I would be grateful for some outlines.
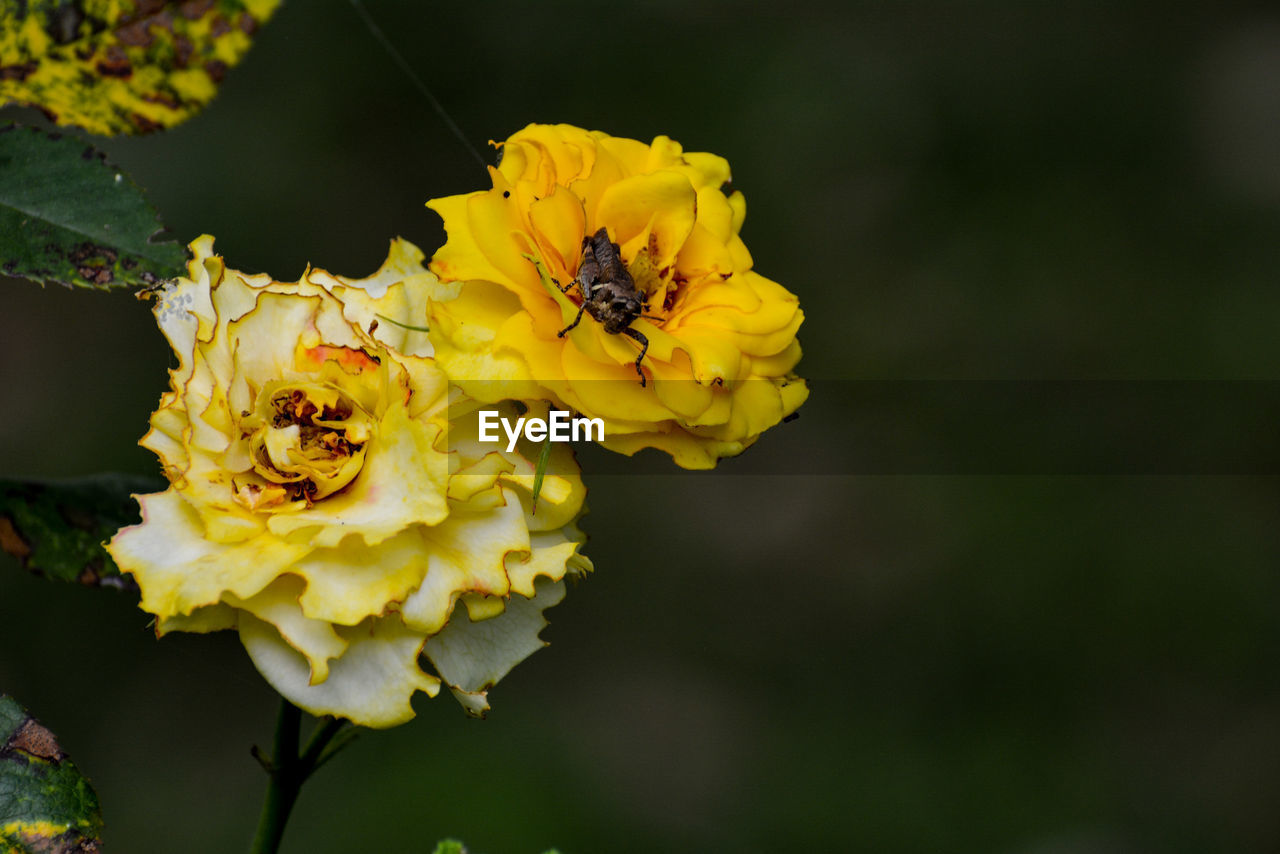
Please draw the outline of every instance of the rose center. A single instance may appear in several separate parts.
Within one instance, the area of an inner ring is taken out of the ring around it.
[[[653,262],[650,250],[642,249],[630,263],[625,264],[627,271],[647,306],[645,312],[649,320],[654,320],[654,316],[663,317],[672,307],[678,295],[679,288],[683,283],[673,265],[660,270]],[[660,326],[661,320],[655,320]]]
[[[312,503],[338,491],[354,480],[362,468],[366,446],[372,433],[373,418],[343,391],[328,383],[271,383],[259,393],[254,412],[242,421],[242,429],[249,440],[253,470],[271,484],[277,484],[291,500]]]

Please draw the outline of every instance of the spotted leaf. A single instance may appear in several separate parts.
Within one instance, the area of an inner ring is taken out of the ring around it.
[[[106,162],[98,151],[71,136],[49,135],[35,129],[11,127],[0,131],[0,273],[39,281],[102,288],[142,285],[181,274],[185,252],[174,242],[153,242],[152,237],[161,229],[156,214],[132,180]]]
[[[34,719],[12,698],[0,694],[0,850],[9,854],[95,854],[101,850],[102,821],[97,797],[92,787],[62,750],[54,734]]]
[[[0,104],[14,103],[37,107],[59,124],[76,125],[101,135],[146,133],[175,125],[194,115],[213,98],[222,79],[250,47],[252,36],[279,5],[277,0],[27,0],[0,0]]]
[[[56,483],[0,481],[0,549],[15,557],[28,569],[54,579],[98,586],[133,587],[132,579],[121,574],[102,544],[120,528],[138,521],[137,505],[130,494],[153,491],[158,485],[149,478],[101,475],[94,477]]]

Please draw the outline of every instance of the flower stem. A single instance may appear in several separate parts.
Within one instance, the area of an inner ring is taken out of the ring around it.
[[[303,784],[318,767],[340,749],[340,744],[326,752],[326,748],[345,726],[347,721],[330,718],[317,726],[304,751],[299,755],[299,739],[301,724],[301,711],[286,700],[282,699],[276,726],[274,745],[271,760],[266,764],[269,780],[258,827],[250,854],[277,854],[286,824]]]

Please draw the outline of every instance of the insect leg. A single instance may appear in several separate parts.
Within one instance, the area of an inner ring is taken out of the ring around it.
[[[557,337],[563,337],[578,325],[583,315],[587,304],[585,299],[579,307],[578,313],[572,323],[557,333]]]
[[[623,334],[642,344],[641,352],[635,361],[635,367],[640,379],[642,388],[646,386],[646,379],[641,367],[641,363],[647,351],[649,344],[646,336],[633,328],[628,327],[621,330]]]

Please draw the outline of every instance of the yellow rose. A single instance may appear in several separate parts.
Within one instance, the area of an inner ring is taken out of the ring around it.
[[[722,191],[730,176],[728,162],[712,154],[687,152],[663,135],[648,144],[563,125],[530,125],[501,144],[501,164],[490,170],[493,189],[433,200],[427,205],[443,217],[448,239],[429,264],[436,276],[426,313],[438,363],[471,396],[481,401],[546,399],[605,422],[604,446],[629,455],[645,447],[659,447],[685,468],[711,468],[719,458],[739,453],[804,402],[808,387],[792,373],[801,353],[795,334],[803,318],[795,295],[752,270],[752,259],[739,236],[746,210],[742,194]],[[621,310],[627,321],[610,330],[592,312],[582,316],[583,288],[576,284],[588,244],[610,253],[616,244],[626,272],[594,279],[629,280],[645,305]],[[604,229],[603,245],[591,240]]]
[[[541,644],[542,610],[563,598],[563,576],[589,569],[576,525],[585,492],[571,456],[559,448],[535,514],[530,511],[533,468],[524,454],[479,445],[448,421],[475,406],[449,387],[422,332],[408,328],[410,315],[421,312],[430,279],[416,246],[397,240],[377,274],[357,281],[310,269],[297,284],[227,269],[206,235],[194,242],[188,277],[165,285],[154,311],[180,362],[141,443],[159,455],[171,487],[163,493],[138,496],[144,521],[117,534],[107,548],[140,585],[142,608],[156,616],[157,633],[236,629],[259,671],[285,698],[313,713],[341,716],[367,726],[386,727],[412,718],[411,697],[420,690],[434,696],[443,681],[471,713],[485,711],[487,688]]]

